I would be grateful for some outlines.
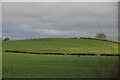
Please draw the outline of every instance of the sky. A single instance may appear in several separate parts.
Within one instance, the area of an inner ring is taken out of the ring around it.
[[[0,38],[2,35],[2,4],[0,2]],[[1,41],[1,37],[0,39]]]
[[[18,39],[37,38],[62,38],[81,37],[94,37],[96,33],[104,33],[106,34],[108,39],[118,40],[118,3],[116,2],[6,2],[2,4],[3,8],[2,6],[3,12],[2,10],[3,15],[2,22],[2,31],[3,37],[9,37],[12,39]]]

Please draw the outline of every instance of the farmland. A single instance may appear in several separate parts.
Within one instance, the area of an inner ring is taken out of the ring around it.
[[[7,41],[3,43],[3,50],[7,50],[5,49],[12,50],[24,51],[37,52],[53,53],[55,52],[56,53],[62,52],[63,53],[115,53],[113,54],[118,53],[118,44],[109,42],[96,40],[84,39],[77,39],[61,38],[50,38],[46,39],[42,38],[44,39],[39,39],[23,40],[17,40]]]
[[[106,78],[117,77],[118,75],[118,57],[116,56],[86,56],[66,55],[49,55],[31,54],[15,53],[3,52],[3,77],[6,78]],[[96,40],[86,39],[78,39],[58,38],[48,38],[46,39],[42,38],[44,39],[40,39],[20,40],[16,40],[4,41],[3,44],[3,51],[6,50],[28,51],[32,52],[36,52],[55,53],[94,53],[99,54],[101,53],[118,54],[118,44],[109,42]]]

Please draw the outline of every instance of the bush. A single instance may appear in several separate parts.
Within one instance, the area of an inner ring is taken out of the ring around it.
[[[2,41],[6,41],[10,40],[10,38],[6,38]]]

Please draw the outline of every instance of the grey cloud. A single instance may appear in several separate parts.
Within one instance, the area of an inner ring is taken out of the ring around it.
[[[17,37],[41,37],[69,37],[84,36],[88,36],[92,37],[98,32],[102,32],[106,33],[109,37],[116,37],[117,39],[118,28],[117,21],[118,21],[117,17],[118,17],[117,7],[117,3],[110,2],[112,3],[104,2],[96,2],[84,3],[80,2],[76,3],[73,2],[69,3],[59,3],[51,2],[45,3],[41,2],[37,3],[31,3],[24,2],[20,3],[3,3],[3,35],[8,36],[13,36],[14,40],[16,36]]]

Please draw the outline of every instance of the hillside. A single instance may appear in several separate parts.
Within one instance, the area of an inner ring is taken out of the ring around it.
[[[15,79],[22,78],[67,78],[108,78],[115,77],[115,79],[118,75],[118,57],[120,56],[86,56],[66,55],[43,55],[31,54],[27,54],[8,52],[3,52],[2,57],[3,65],[2,63],[3,69],[3,71],[2,76],[5,78],[13,78],[11,79],[17,78]],[[58,38],[47,38],[45,39],[41,39],[21,40],[17,40],[3,41],[3,51],[8,49],[13,50],[22,51],[35,52],[54,53],[79,53],[101,53],[99,54],[108,53],[116,53],[118,52],[117,48],[118,44],[116,43],[109,42],[96,40],[86,39],[78,39]]]
[[[85,39],[78,39],[62,38],[43,38],[41,39],[37,39],[21,40],[16,40],[4,41],[3,44],[3,50],[18,50],[22,51],[21,50],[36,52],[53,52],[60,53],[58,52],[67,53],[99,53],[103,52],[108,53],[118,53],[118,45],[119,44],[110,42],[97,40]]]

